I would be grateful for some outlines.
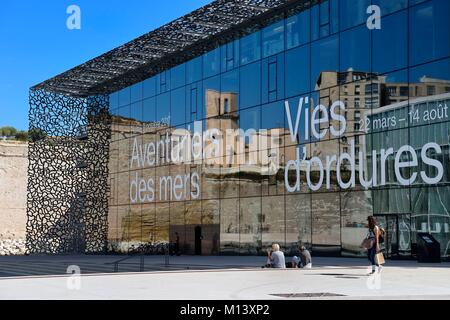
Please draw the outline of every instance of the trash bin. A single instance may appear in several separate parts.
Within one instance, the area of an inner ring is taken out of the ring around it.
[[[424,262],[428,263],[441,262],[440,251],[440,244],[431,234],[427,233],[417,233],[417,254],[418,262]]]

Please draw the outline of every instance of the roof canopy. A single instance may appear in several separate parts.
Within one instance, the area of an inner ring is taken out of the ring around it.
[[[291,7],[302,8],[310,5],[315,0],[217,0],[209,4],[108,52],[102,55],[35,86],[31,89],[40,89],[80,97],[102,94],[108,94],[148,78],[162,71],[200,55],[220,45],[230,41],[266,23],[272,15],[283,12]]]

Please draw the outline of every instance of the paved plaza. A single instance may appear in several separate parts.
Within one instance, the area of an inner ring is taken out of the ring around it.
[[[168,261],[162,256],[131,257],[111,256],[29,256],[27,257],[0,257],[0,299],[141,299],[158,300],[163,299],[216,300],[279,299],[283,300],[302,299],[450,299],[450,263],[432,264],[420,264],[415,261],[387,261],[387,264],[377,276],[367,276],[368,270],[366,260],[357,258],[314,258],[314,268],[310,270],[297,269],[275,270],[260,268],[265,262],[265,257],[196,257],[192,256],[170,257]],[[79,268],[81,276],[67,276],[68,269]]]

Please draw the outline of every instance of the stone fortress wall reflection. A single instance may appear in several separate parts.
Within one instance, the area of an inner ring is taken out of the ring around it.
[[[218,195],[235,194],[238,188],[244,188],[251,191],[260,188],[262,181],[266,180],[265,188],[270,189],[278,188],[282,193],[284,159],[294,157],[284,154],[284,148],[279,148],[280,144],[284,146],[290,144],[289,131],[284,128],[275,128],[265,131],[251,132],[248,136],[224,135],[222,151],[214,160],[214,154],[205,156],[198,162],[193,159],[188,163],[175,164],[167,160],[171,147],[169,137],[178,129],[167,126],[160,127],[117,116],[113,118],[112,133],[121,143],[111,143],[111,166],[130,173],[120,174],[118,179],[111,178],[111,196],[110,201],[112,205],[130,203],[128,212],[125,207],[119,214],[119,220],[110,220],[110,231],[109,238],[111,250],[127,251],[130,245],[148,242],[169,242],[169,234],[185,229],[181,234],[188,233],[188,228],[193,234],[196,225],[201,225],[206,231],[203,235],[204,249],[206,253],[218,253],[218,237],[220,230],[218,200],[203,202],[198,197],[209,199]],[[222,93],[210,89],[206,92],[207,116],[205,130],[219,129],[223,132],[239,130],[237,107],[237,95],[233,93]],[[142,155],[142,145],[153,144],[151,164],[155,167],[149,168],[136,166],[132,158],[136,151],[141,146],[137,153]],[[233,242],[233,238],[239,235],[239,229],[232,225],[226,225],[220,239],[221,244],[227,243],[226,234],[230,234],[228,242]],[[156,225],[156,216],[184,217],[185,219],[173,220],[163,225]],[[192,252],[187,239],[183,244],[186,253]],[[149,179],[140,186],[140,181],[135,179],[143,175]],[[142,204],[142,215],[132,211]],[[204,145],[205,150],[213,143],[209,139]],[[252,245],[254,240],[250,233],[247,240]],[[281,235],[275,234],[272,241],[276,241]],[[183,177],[178,184],[175,177]],[[266,145],[265,149],[259,150],[260,145]],[[140,197],[149,201],[138,201]],[[241,234],[241,243],[245,240]],[[209,159],[212,164],[205,164]],[[126,139],[119,140],[119,136]]]
[[[195,228],[198,224],[204,227],[203,241],[204,253],[214,254],[219,252],[218,240],[222,249],[239,245],[232,241],[239,238],[241,248],[247,242],[250,248],[255,242],[254,221],[239,220],[241,228],[233,224],[221,225],[220,215],[227,215],[227,208],[216,199],[228,195],[237,195],[237,189],[244,189],[250,194],[258,194],[262,188],[270,194],[284,194],[285,176],[290,184],[295,178],[295,170],[290,170],[286,176],[284,172],[286,163],[297,158],[296,146],[301,138],[293,142],[288,129],[283,127],[255,131],[239,140],[235,135],[223,135],[220,153],[204,155],[201,161],[177,164],[170,161],[171,135],[179,129],[168,126],[162,120],[156,125],[115,116],[113,120],[113,135],[126,139],[111,139],[119,142],[111,144],[111,166],[119,167],[123,173],[118,175],[118,179],[111,177],[111,210],[119,209],[117,220],[110,220],[109,237],[111,250],[126,251],[132,244],[170,242],[170,234],[176,232],[186,235],[182,242],[186,253],[193,253]],[[408,99],[396,93],[407,90],[399,83],[386,83],[386,76],[350,70],[344,73],[332,72],[322,72],[317,83],[317,96],[311,98],[313,106],[315,97],[322,105],[328,105],[340,99],[345,103],[345,117],[347,124],[344,134],[338,139],[332,138],[330,130],[319,140],[303,143],[304,159],[315,157],[325,161],[326,155],[348,153],[350,146],[349,139],[353,140],[356,153],[370,151],[371,141],[367,142],[369,130],[365,127],[367,118],[385,111],[380,105],[400,109],[408,106]],[[340,230],[333,231],[329,221],[334,219],[339,205],[332,194],[324,193],[313,202],[317,212],[314,223],[320,235],[314,243],[328,245],[342,243],[342,248],[350,254],[358,253],[360,240],[365,231],[360,215],[370,215],[373,209],[372,192],[357,183],[356,192],[343,193],[343,199],[346,209],[342,235]],[[205,131],[217,129],[220,133],[239,130],[239,113],[237,108],[238,94],[213,90],[206,90],[206,110]],[[271,235],[259,246],[263,247],[286,237],[286,242],[293,246],[300,241],[308,243],[308,239],[299,239],[298,229],[308,229],[312,221],[298,221],[299,227],[277,231],[267,227],[256,232],[266,231]],[[435,93],[447,92],[449,81],[422,77],[421,83],[409,84],[408,90],[412,90],[419,95],[432,84],[436,87]],[[284,206],[284,198],[274,198],[281,200],[267,202],[272,220],[284,220],[284,211],[276,209]],[[330,169],[330,190],[338,191],[336,163]],[[261,211],[260,201],[242,200],[248,201],[248,210]],[[319,178],[318,168],[312,161],[311,176],[312,184]],[[363,175],[370,175],[371,155],[367,153]],[[142,152],[152,143],[152,160]],[[339,128],[340,123],[331,119],[327,126]],[[310,203],[293,203],[293,211],[298,205],[307,207]],[[153,167],[135,165],[147,160]],[[349,164],[344,162],[342,172],[349,172]],[[213,142],[207,140],[203,146],[206,150]],[[350,79],[357,80],[349,85],[341,85]],[[265,141],[265,147],[261,148],[261,141]],[[308,108],[311,116],[314,108]],[[304,167],[300,171],[303,176],[305,171]],[[358,173],[358,159],[355,167]],[[233,209],[229,214],[237,214]],[[258,219],[266,219],[262,214]]]

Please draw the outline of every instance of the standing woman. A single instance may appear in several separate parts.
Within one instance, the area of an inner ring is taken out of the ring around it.
[[[375,257],[378,252],[380,252],[379,240],[380,232],[380,228],[377,226],[375,218],[373,216],[369,216],[368,219],[368,224],[369,232],[367,238],[368,239],[373,243],[372,247],[368,249],[368,258],[371,263],[372,267],[372,271],[371,274],[375,273],[376,267],[375,269],[375,265],[379,267],[379,270],[381,267],[377,263],[375,260]]]

